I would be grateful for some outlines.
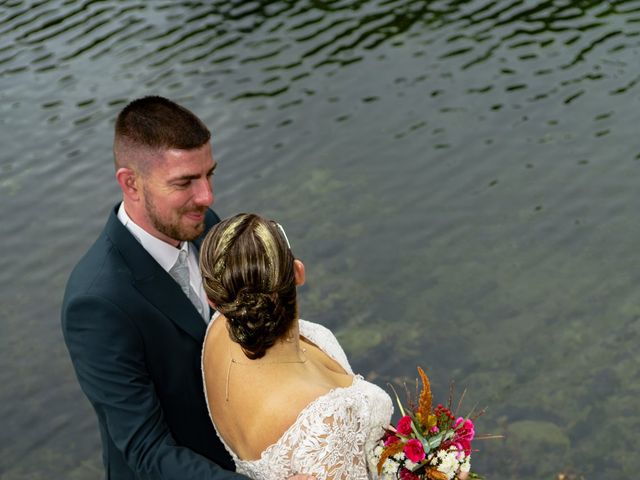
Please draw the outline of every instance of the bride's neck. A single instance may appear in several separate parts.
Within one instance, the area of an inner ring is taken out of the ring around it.
[[[286,357],[291,358],[297,356],[301,359],[303,359],[302,355],[304,350],[301,348],[298,322],[296,321],[285,335],[277,340],[272,347],[267,350],[263,358],[273,360]]]
[[[271,363],[303,363],[307,360],[305,355],[306,349],[301,346],[299,331],[298,322],[294,321],[292,326],[287,333],[276,341],[273,346],[267,349],[264,355],[260,358],[253,360],[248,359],[242,351],[240,345],[236,344],[235,347],[236,353],[233,357],[239,356],[236,360],[240,360],[244,363],[250,362],[257,365],[262,363],[266,364]]]

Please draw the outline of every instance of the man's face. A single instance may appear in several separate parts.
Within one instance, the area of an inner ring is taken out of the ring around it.
[[[147,175],[142,177],[141,187],[144,204],[144,228],[153,235],[175,246],[180,242],[193,240],[202,234],[205,228],[205,213],[214,200],[211,178],[216,165],[212,156],[210,142],[196,150],[185,150],[171,149],[163,152],[163,159],[151,167]]]

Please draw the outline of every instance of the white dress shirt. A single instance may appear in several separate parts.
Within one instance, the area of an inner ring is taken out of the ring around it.
[[[189,242],[182,242],[179,249],[153,236],[134,222],[128,215],[125,210],[123,202],[121,203],[117,215],[118,218],[122,223],[140,243],[143,247],[157,262],[164,270],[168,272],[176,262],[179,254],[181,250],[186,250],[188,255],[189,278],[191,287],[198,295],[204,309],[205,317],[208,323],[210,316],[209,307],[203,285],[199,268],[196,248]]]

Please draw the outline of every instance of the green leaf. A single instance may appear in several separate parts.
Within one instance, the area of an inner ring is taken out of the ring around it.
[[[415,436],[422,444],[426,454],[428,454],[432,448],[431,447],[428,439],[427,439],[420,433],[416,427],[414,422],[412,422],[411,426]]]
[[[400,411],[402,415],[403,416],[407,415],[406,414],[401,403],[399,399],[399,397],[393,385],[389,384],[390,387],[393,391],[396,398],[396,401],[398,405]]]
[[[440,433],[436,435],[435,435],[429,439],[429,442],[433,449],[439,447],[442,442],[444,438],[444,433]]]

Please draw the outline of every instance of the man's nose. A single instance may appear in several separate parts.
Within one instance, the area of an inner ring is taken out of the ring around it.
[[[204,179],[200,181],[199,180],[196,194],[194,199],[197,205],[204,206],[209,206],[213,204],[214,199],[212,182],[208,179]]]

